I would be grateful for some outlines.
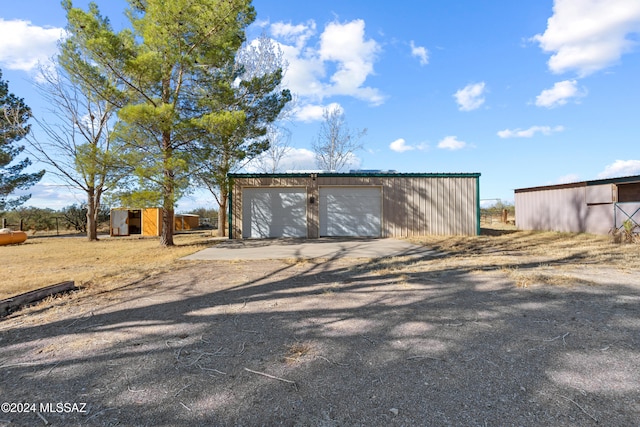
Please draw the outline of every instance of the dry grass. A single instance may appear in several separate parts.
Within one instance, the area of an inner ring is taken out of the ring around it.
[[[520,287],[527,287],[533,284],[561,286],[578,284],[591,285],[588,278],[579,277],[581,269],[586,265],[597,268],[614,269],[624,272],[628,272],[640,269],[640,244],[614,244],[611,237],[585,234],[550,232],[518,231],[515,227],[495,223],[493,228],[483,229],[480,236],[432,236],[409,239],[413,242],[429,246],[448,255],[431,264],[431,268],[464,268],[478,273],[499,269],[507,274]]]
[[[202,234],[180,234],[175,236],[176,247],[166,248],[161,247],[157,238],[105,238],[97,242],[90,242],[80,237],[45,237],[31,236],[24,244],[8,246],[0,246],[0,257],[3,261],[4,273],[0,281],[0,299],[5,298],[35,289],[68,280],[76,281],[76,286],[92,288],[108,289],[112,285],[132,282],[152,274],[168,270],[175,264],[177,259],[195,252],[211,244],[210,238]]]
[[[297,342],[286,346],[286,353],[283,359],[288,363],[292,364],[293,363],[299,362],[301,358],[310,354],[313,348],[310,343],[301,343]]]
[[[5,298],[24,292],[71,279],[82,287],[106,290],[113,286],[134,282],[152,274],[169,270],[181,258],[213,243],[205,234],[183,234],[175,236],[176,247],[160,248],[157,238],[106,238],[98,242],[88,242],[80,237],[30,237],[23,245],[0,246],[0,255],[4,263],[4,274],[0,281],[0,298]],[[534,282],[562,284],[563,276],[557,274],[558,267],[577,268],[585,264],[625,270],[640,269],[640,244],[614,244],[608,236],[566,233],[517,231],[514,227],[494,223],[491,229],[485,228],[480,236],[432,236],[410,239],[414,242],[429,246],[448,255],[425,265],[426,269],[461,265],[470,270],[503,269],[522,287]],[[397,262],[380,260],[365,267],[375,275],[397,273]],[[552,277],[544,271],[544,266],[553,266],[556,272]],[[300,264],[317,261],[291,259],[287,263]],[[326,289],[329,295],[333,289]]]
[[[470,262],[476,259],[479,264],[486,264],[506,267],[519,265],[523,263],[544,265],[545,264],[575,266],[591,264],[622,269],[640,269],[640,244],[615,244],[609,236],[585,234],[550,232],[522,231],[505,228],[484,229],[480,236],[431,236],[410,239],[414,242],[429,246],[457,257],[463,257]]]

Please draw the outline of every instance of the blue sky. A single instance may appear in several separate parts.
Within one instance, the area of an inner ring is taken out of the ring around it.
[[[258,17],[247,33],[250,40],[264,32],[278,43],[289,63],[285,84],[296,94],[297,102],[286,125],[290,131],[292,148],[283,169],[316,169],[310,145],[318,133],[323,109],[335,105],[343,110],[350,129],[367,129],[363,150],[357,152],[352,168],[394,170],[401,172],[481,172],[481,199],[512,201],[515,188],[640,174],[640,83],[640,0],[462,0],[422,2],[345,1],[302,2],[287,0],[254,0]],[[12,92],[22,97],[37,115],[45,106],[31,86],[37,61],[52,55],[66,20],[57,0],[25,0],[4,3],[0,15],[0,66]],[[79,201],[47,175],[33,190],[30,205],[57,208]],[[116,29],[126,25],[124,0],[96,1]],[[178,204],[179,211],[215,203],[209,194],[198,191]],[[74,5],[86,8],[87,1],[74,1]]]

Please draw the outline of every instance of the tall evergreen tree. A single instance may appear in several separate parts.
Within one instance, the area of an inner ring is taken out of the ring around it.
[[[227,118],[224,124],[202,120],[202,134],[199,139],[201,146],[197,153],[201,160],[197,175],[198,181],[204,184],[216,198],[219,206],[218,236],[225,236],[227,204],[231,187],[227,174],[235,171],[270,147],[269,127],[279,116],[287,104],[292,99],[290,91],[280,87],[282,81],[285,62],[282,53],[271,39],[264,35],[252,43],[244,46],[239,50],[234,65],[227,70],[226,86],[221,85],[218,79],[211,81],[215,86],[204,84],[203,89],[212,93],[221,92],[213,104],[206,102],[203,107],[210,110],[221,109],[227,112]],[[218,76],[219,70],[209,70]]]
[[[188,173],[193,167],[190,148],[199,136],[204,122],[210,127],[231,128],[244,119],[244,113],[221,111],[226,104],[212,98],[218,94],[200,90],[203,79],[226,81],[225,71],[245,39],[244,30],[255,18],[255,12],[249,0],[129,0],[128,16],[132,27],[115,33],[100,15],[96,4],[91,4],[87,12],[73,7],[70,0],[65,0],[68,23],[67,29],[77,42],[90,54],[86,64],[103,70],[92,78],[91,83],[102,90],[103,96],[118,105],[120,123],[119,135],[137,157],[136,174],[154,184],[161,194],[163,211],[161,245],[173,246],[173,214],[178,195],[188,182]],[[105,85],[103,75],[112,74],[117,77],[118,85]]]
[[[17,144],[30,131],[30,125],[26,123],[32,116],[31,110],[22,99],[9,92],[8,83],[2,79],[2,73],[0,69],[0,210],[6,210],[20,205],[30,198],[30,195],[25,195],[12,199],[7,199],[15,190],[29,188],[40,180],[44,174],[44,170],[33,173],[24,173],[25,169],[32,164],[28,158],[16,160],[25,147]]]

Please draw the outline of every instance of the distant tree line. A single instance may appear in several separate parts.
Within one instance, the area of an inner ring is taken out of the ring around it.
[[[509,216],[515,216],[515,208],[514,204],[507,202],[498,201],[490,207],[481,208],[481,215],[497,216],[501,215],[506,208]]]
[[[21,227],[23,231],[29,231],[35,233],[44,231],[67,230],[78,232],[86,233],[87,227],[87,207],[85,203],[71,205],[58,210],[46,208],[28,207],[21,206],[0,214],[3,224],[12,229],[17,229]],[[108,230],[109,216],[109,209],[102,206],[97,217],[98,224]]]
[[[492,205],[488,207],[481,208],[481,217],[487,220],[503,222],[506,223],[515,218],[515,208],[514,204],[507,202],[503,202],[499,200]]]
[[[58,230],[82,233],[86,233],[88,224],[87,217],[88,209],[86,203],[80,203],[67,206],[59,210],[55,210],[46,208],[28,207],[20,206],[5,212],[0,212],[0,220],[9,228],[16,230],[21,227],[23,231],[29,231],[33,233]],[[105,206],[101,206],[96,217],[97,219],[97,230],[105,233],[109,233],[110,209]],[[218,216],[217,210],[202,207],[193,210],[187,213],[198,215],[203,220],[213,225],[217,224]]]

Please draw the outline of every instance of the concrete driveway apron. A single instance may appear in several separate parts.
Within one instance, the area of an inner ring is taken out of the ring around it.
[[[261,239],[225,240],[213,246],[183,258],[187,260],[243,260],[276,259],[347,258],[371,258],[404,257],[418,258],[436,256],[435,252],[431,249],[402,240],[389,238],[381,239],[361,239],[321,238],[319,239]]]

